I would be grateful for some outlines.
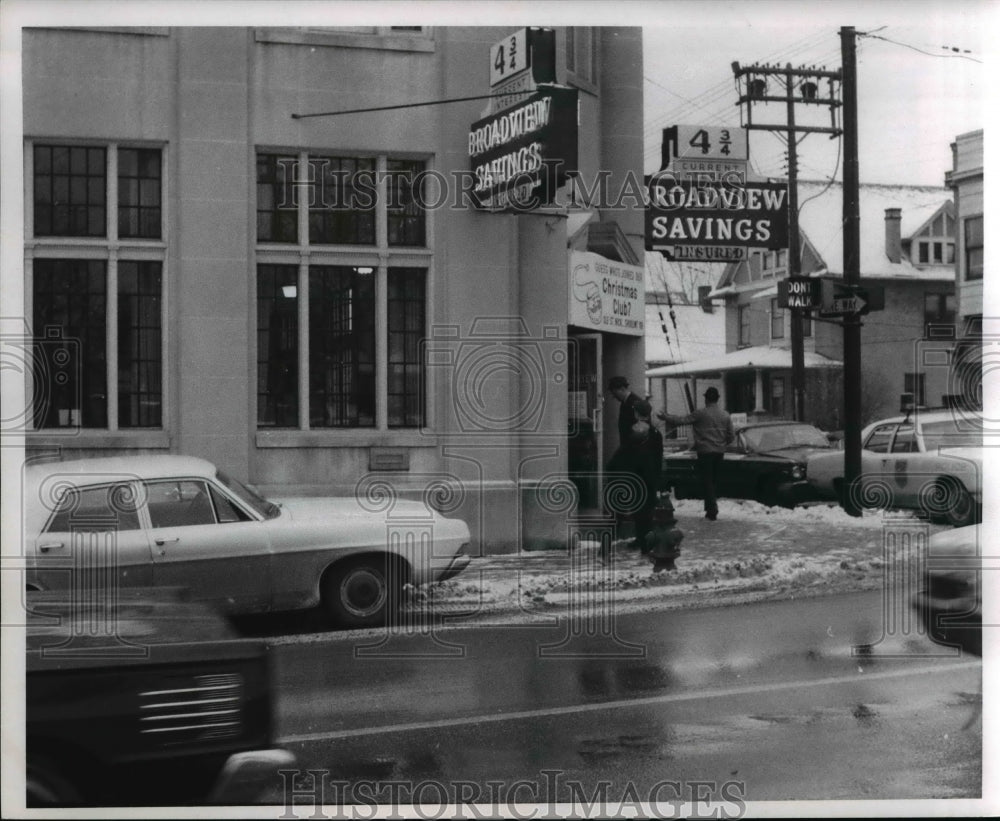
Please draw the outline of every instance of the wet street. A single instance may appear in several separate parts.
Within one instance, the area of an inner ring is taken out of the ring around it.
[[[381,803],[441,802],[690,801],[696,791],[715,800],[975,798],[981,793],[980,663],[928,642],[906,610],[877,592],[709,609],[630,613],[607,619],[583,600],[570,610],[576,618],[451,629],[429,627],[403,635],[377,633],[303,634],[275,648],[279,701],[278,734],[304,770],[318,771],[295,782],[301,801]]]

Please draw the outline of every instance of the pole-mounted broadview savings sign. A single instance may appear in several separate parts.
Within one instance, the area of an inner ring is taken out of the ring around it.
[[[744,258],[747,247],[774,249],[786,248],[788,235],[788,193],[786,184],[732,180],[682,180],[669,175],[654,175],[648,182],[649,202],[646,209],[646,250],[669,251],[674,260],[726,261]]]
[[[474,176],[472,195],[477,208],[494,211],[526,211],[551,203],[558,188],[577,172],[578,152],[578,90],[554,85],[555,39],[553,29],[528,28],[513,32],[490,49],[490,92],[506,95],[492,101],[491,113],[470,126],[468,150]]]
[[[646,250],[659,250],[671,260],[724,262],[747,258],[747,248],[779,249],[788,247],[788,184],[747,180],[747,130],[739,128],[688,126],[674,126],[663,131],[662,170],[647,179]]]

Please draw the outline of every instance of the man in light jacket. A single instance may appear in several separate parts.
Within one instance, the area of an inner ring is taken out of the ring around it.
[[[703,481],[705,518],[713,521],[717,519],[718,511],[716,489],[727,446],[735,440],[735,433],[730,415],[718,406],[719,392],[715,387],[710,387],[704,392],[705,406],[685,416],[677,416],[661,413],[656,414],[659,418],[672,425],[691,424],[693,429],[695,442],[694,448],[697,455],[697,469]]]

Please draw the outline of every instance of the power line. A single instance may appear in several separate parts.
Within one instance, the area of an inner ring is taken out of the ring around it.
[[[786,50],[778,50],[766,59],[771,60],[787,60],[800,52],[814,47],[820,44],[821,40],[827,36],[826,32],[818,31],[792,43]],[[731,92],[732,81],[727,72],[724,79],[710,86],[694,99],[694,104],[702,106],[714,102],[722,96],[727,96]],[[682,106],[667,112],[665,116],[669,116],[675,111],[681,111],[686,109]],[[710,98],[707,102],[704,98]]]
[[[858,32],[858,37],[881,40],[895,45],[907,48],[924,55],[938,58],[953,59],[965,59],[980,64],[984,61],[968,55],[972,52],[964,49],[960,51],[958,47],[950,46],[942,46],[943,49],[948,49],[951,53],[943,54],[930,52],[912,45],[894,40],[883,36],[870,33]]]

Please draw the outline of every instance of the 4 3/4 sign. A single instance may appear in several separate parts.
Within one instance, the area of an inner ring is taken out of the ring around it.
[[[490,83],[492,87],[520,73],[530,67],[530,56],[527,29],[522,29],[507,36],[491,47],[490,56]]]
[[[677,159],[691,160],[746,161],[748,157],[747,129],[739,127],[698,126],[676,125],[663,130],[662,157],[662,167],[666,168]]]
[[[555,30],[550,28],[531,27],[512,32],[490,48],[490,87],[494,90],[499,86],[530,71],[530,80],[537,84],[555,82]]]

